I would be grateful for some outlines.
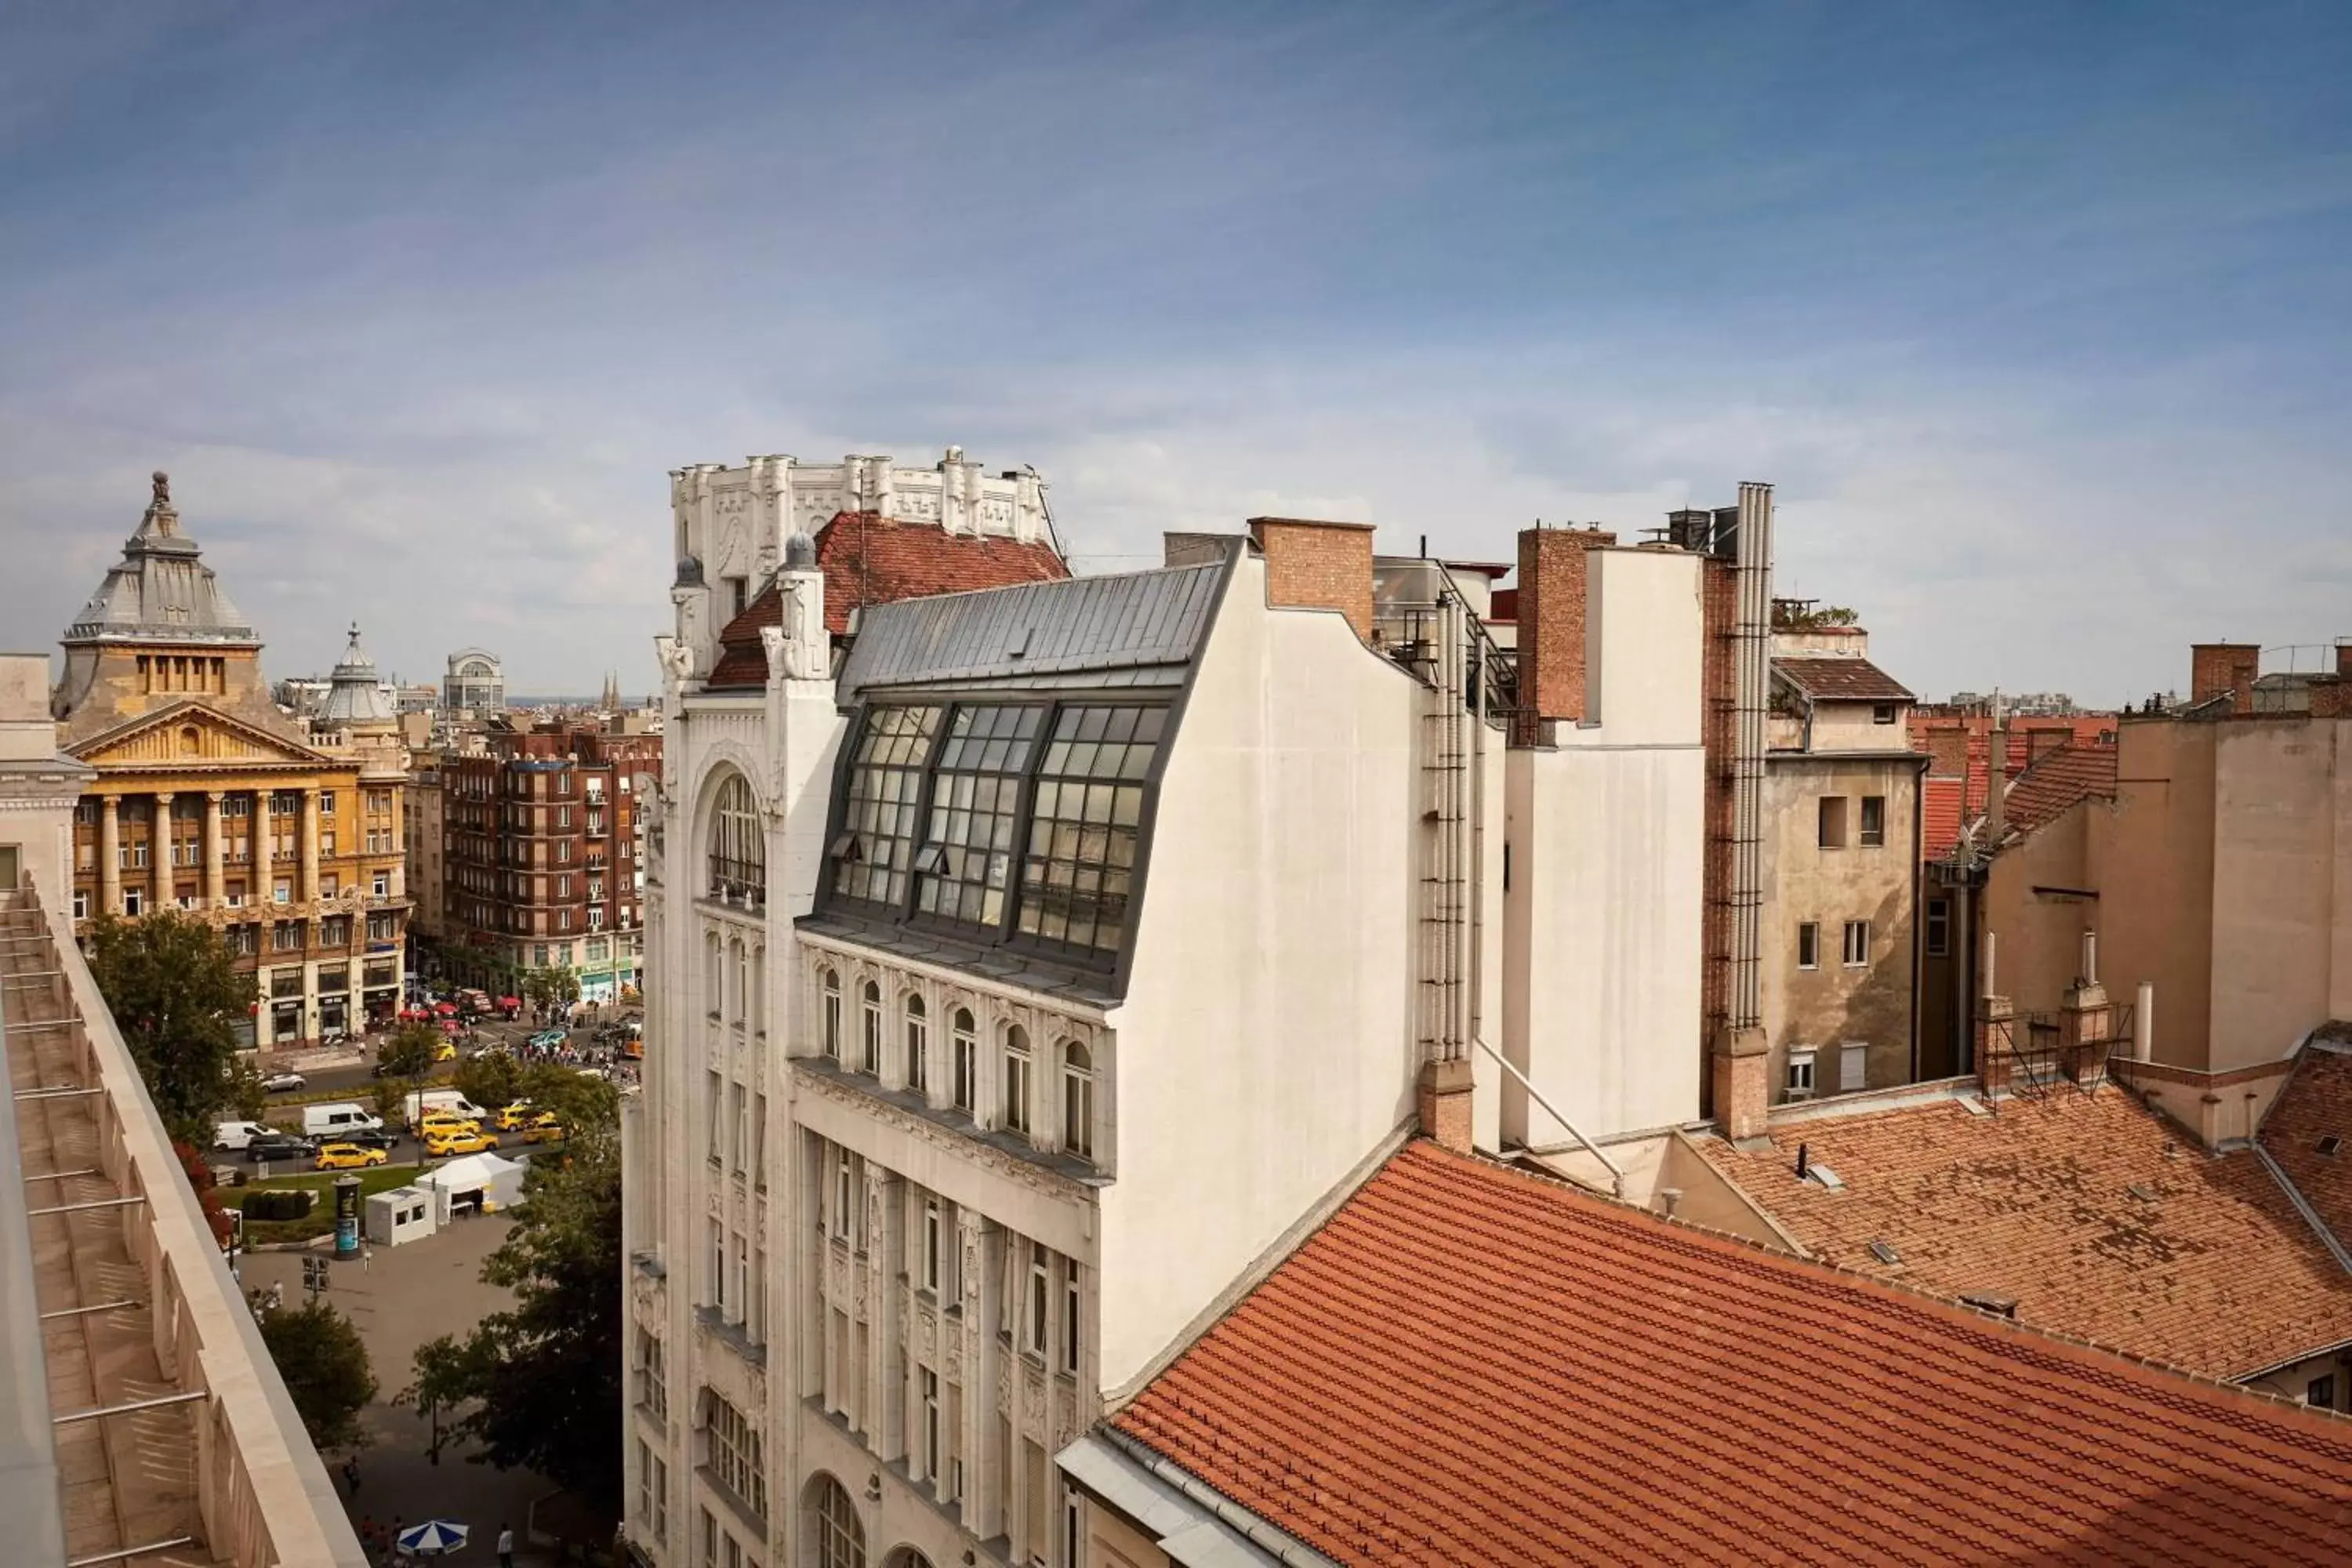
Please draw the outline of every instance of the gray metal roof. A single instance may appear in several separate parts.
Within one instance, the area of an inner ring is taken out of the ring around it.
[[[330,722],[389,724],[396,721],[396,710],[393,700],[385,692],[374,661],[361,646],[359,626],[353,622],[349,634],[349,643],[343,658],[332,670],[330,691],[321,716]]]
[[[137,530],[124,546],[124,554],[65,634],[64,641],[120,640],[258,646],[257,633],[220,588],[212,570],[202,564],[197,542],[181,532],[163,474],[155,475],[155,497]]]
[[[845,702],[872,689],[1027,676],[1188,665],[1200,649],[1228,562],[1132,574],[1050,581],[879,605],[863,610],[854,645],[841,674],[838,691]]]

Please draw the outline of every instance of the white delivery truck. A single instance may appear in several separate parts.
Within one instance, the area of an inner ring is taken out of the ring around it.
[[[215,1147],[218,1150],[242,1152],[255,1137],[273,1134],[276,1130],[266,1123],[247,1120],[217,1122]]]
[[[488,1113],[469,1102],[462,1092],[455,1089],[438,1089],[411,1092],[403,1104],[408,1126],[414,1127],[426,1115],[436,1112],[445,1112],[478,1121],[486,1120]]]
[[[381,1129],[383,1121],[354,1101],[309,1105],[304,1108],[303,1128],[305,1135],[314,1139],[324,1139],[353,1131]]]

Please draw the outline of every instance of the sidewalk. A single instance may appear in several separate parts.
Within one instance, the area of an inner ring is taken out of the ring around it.
[[[366,1344],[380,1393],[362,1416],[373,1443],[359,1454],[360,1489],[353,1497],[342,1482],[341,1454],[326,1458],[354,1526],[370,1518],[387,1530],[395,1517],[410,1526],[438,1517],[470,1526],[468,1546],[432,1563],[457,1568],[488,1568],[496,1562],[495,1542],[502,1520],[516,1531],[518,1563],[554,1563],[553,1553],[530,1551],[524,1537],[532,1500],[554,1489],[537,1474],[470,1463],[456,1446],[446,1446],[437,1467],[427,1458],[431,1424],[415,1408],[390,1403],[413,1379],[415,1349],[438,1334],[461,1334],[510,1300],[507,1292],[479,1282],[480,1262],[504,1239],[512,1221],[489,1216],[457,1224],[429,1238],[394,1248],[378,1247],[364,1268],[358,1260],[335,1262],[327,1300],[352,1320]],[[256,1253],[242,1263],[243,1283],[247,1289],[282,1281],[289,1305],[300,1301],[300,1256]]]

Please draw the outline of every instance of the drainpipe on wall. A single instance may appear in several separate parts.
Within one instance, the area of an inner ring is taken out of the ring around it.
[[[1714,1112],[1726,1135],[1737,1143],[1760,1139],[1767,1131],[1769,1046],[1760,1017],[1760,931],[1762,800],[1770,629],[1772,490],[1769,483],[1741,482],[1738,503],[1731,847],[1728,888],[1730,953],[1723,1033],[1716,1043],[1712,1070]]]

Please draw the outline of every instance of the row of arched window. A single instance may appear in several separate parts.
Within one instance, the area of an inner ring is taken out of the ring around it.
[[[867,1568],[865,1529],[855,1502],[848,1492],[833,1476],[821,1474],[811,1484],[810,1507],[816,1536],[816,1568]],[[933,1568],[928,1558],[911,1546],[902,1546],[889,1554],[882,1568]]]
[[[1091,1048],[1079,1038],[1058,1039],[1047,1062],[1048,1085],[1040,1086],[1029,1032],[1019,1023],[1004,1021],[994,1031],[992,1083],[983,1082],[980,1029],[971,1008],[959,1005],[947,1016],[945,1050],[936,1050],[929,1007],[920,993],[909,989],[900,996],[895,1026],[904,1052],[893,1065],[908,1089],[987,1126],[1089,1160],[1096,1151],[1096,1068]],[[853,1031],[839,972],[828,965],[820,971],[818,1030],[822,1054],[851,1070],[883,1079],[893,1027],[880,983],[868,978],[858,986]],[[1058,1106],[1059,1119],[1048,1133],[1045,1124],[1047,1106]]]

